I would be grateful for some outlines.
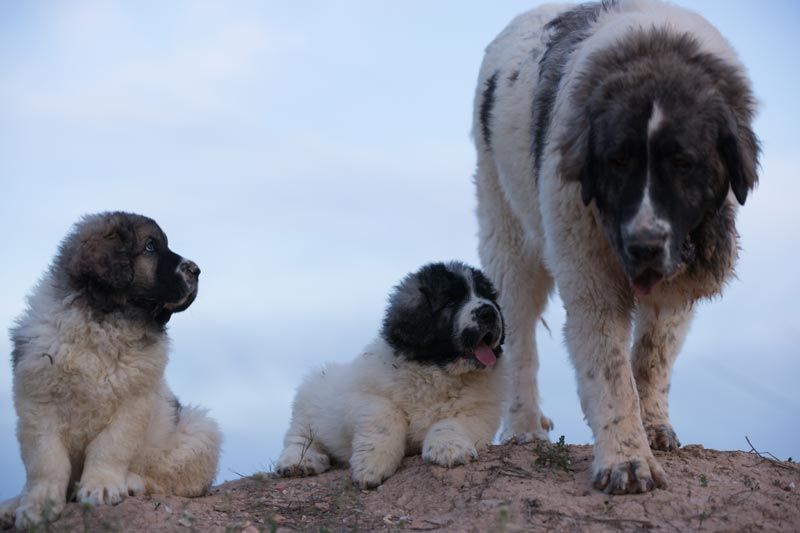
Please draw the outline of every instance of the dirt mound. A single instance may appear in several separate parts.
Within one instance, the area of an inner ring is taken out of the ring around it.
[[[656,453],[670,477],[669,488],[642,495],[610,496],[590,488],[591,447],[531,444],[495,446],[482,454],[478,462],[450,469],[425,464],[419,457],[406,458],[400,470],[376,491],[360,491],[351,484],[346,469],[334,470],[319,476],[299,479],[284,479],[263,473],[215,487],[207,497],[193,499],[159,496],[128,499],[116,507],[86,508],[70,503],[60,519],[50,526],[53,530],[122,531],[293,531],[392,531],[402,529],[422,531],[494,531],[719,530],[800,531],[800,466],[794,463],[769,461],[750,453],[709,451],[700,446],[687,446],[674,453]]]

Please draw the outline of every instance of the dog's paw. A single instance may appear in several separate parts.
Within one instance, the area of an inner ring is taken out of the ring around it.
[[[329,469],[330,465],[330,460],[327,455],[312,448],[299,446],[294,446],[289,448],[284,449],[276,465],[275,469],[278,474],[285,477],[301,477],[311,475],[319,474]]]
[[[379,486],[382,482],[390,477],[396,471],[398,464],[395,462],[381,457],[376,453],[355,455],[350,459],[352,481],[361,489],[371,489]]]
[[[20,497],[16,495],[16,497],[0,502],[0,529],[9,529],[14,527],[14,521],[15,513],[20,501]]]
[[[665,488],[667,484],[667,475],[656,459],[650,454],[627,456],[616,456],[607,461],[601,461],[595,460],[593,467],[593,484],[595,488],[610,494],[642,493],[651,491],[655,488]]]
[[[132,472],[129,472],[126,478],[127,494],[131,496],[137,496],[145,493],[146,487],[143,479],[139,475]]]
[[[500,438],[501,442],[505,443],[522,444],[531,442],[537,440],[549,441],[548,432],[554,428],[554,424],[551,419],[541,414],[534,413],[530,413],[526,416],[520,416],[516,413],[511,415],[501,431]]]
[[[669,423],[644,423],[645,429],[651,449],[663,451],[670,451],[677,450],[681,445],[674,430]]]
[[[108,476],[103,478],[88,477],[81,480],[80,486],[76,496],[78,502],[95,506],[102,505],[115,505],[123,501],[128,494],[128,485],[125,476],[117,480],[117,476]]]
[[[40,483],[34,485],[23,493],[19,500],[19,505],[15,511],[15,527],[19,530],[26,530],[35,529],[43,524],[51,522],[58,518],[63,509],[66,502],[65,487],[50,483]]]
[[[457,465],[466,464],[478,456],[478,452],[474,445],[464,436],[451,434],[448,438],[426,440],[422,452],[422,456],[423,460],[443,466],[448,467],[452,467]]]

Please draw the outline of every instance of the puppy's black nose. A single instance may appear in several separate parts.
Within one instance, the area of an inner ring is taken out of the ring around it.
[[[197,264],[190,260],[184,260],[179,267],[182,272],[187,272],[191,275],[195,277],[199,277],[201,270]]]
[[[496,311],[492,305],[488,304],[484,304],[479,307],[476,311],[476,318],[481,322],[493,322],[496,317]]]

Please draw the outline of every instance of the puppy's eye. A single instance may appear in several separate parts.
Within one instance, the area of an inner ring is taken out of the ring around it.
[[[147,240],[144,250],[148,253],[155,253],[157,250],[157,246],[155,241],[152,238]]]

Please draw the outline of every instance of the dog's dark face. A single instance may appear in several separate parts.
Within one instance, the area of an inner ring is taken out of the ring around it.
[[[408,275],[395,289],[390,298],[383,324],[382,335],[400,357],[422,364],[438,365],[455,374],[494,366],[501,353],[504,339],[504,324],[493,285],[480,271],[458,262],[428,264],[415,273]]]
[[[719,211],[731,189],[740,204],[744,204],[748,191],[755,184],[758,144],[748,125],[752,104],[749,90],[736,71],[716,59],[693,50],[693,41],[655,33],[637,42],[639,54],[647,57],[647,44],[654,46],[655,60],[627,59],[617,50],[601,64],[606,70],[585,94],[583,131],[573,136],[584,141],[565,148],[562,170],[580,180],[582,200],[587,206],[594,200],[610,242],[615,249],[635,290],[646,295],[661,281],[674,275],[682,265],[693,261],[694,247],[692,234]],[[676,55],[673,59],[662,48],[670,46]]]
[[[195,263],[169,250],[167,236],[152,219],[139,215],[113,211],[84,217],[62,244],[56,266],[65,272],[71,289],[83,292],[94,309],[105,312],[121,310],[139,315],[160,325],[165,325],[173,313],[183,311],[191,305],[197,294],[200,269]]]

